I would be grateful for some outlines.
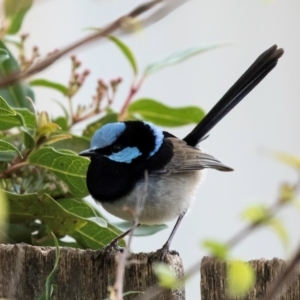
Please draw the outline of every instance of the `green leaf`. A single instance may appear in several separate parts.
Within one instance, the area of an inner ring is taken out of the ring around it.
[[[88,125],[84,131],[83,132],[83,136],[90,138],[94,135],[95,131],[97,130],[104,125],[108,123],[118,122],[118,114],[116,113],[108,113],[108,114],[96,121]]]
[[[65,149],[59,149],[59,152],[63,154],[69,154],[73,156],[76,156],[79,155],[75,152],[71,150]]]
[[[5,87],[0,87],[0,94],[7,102],[10,106],[14,108],[16,107],[32,109],[31,104],[25,97],[29,97],[34,101],[34,96],[33,92],[30,88],[29,85],[23,82],[19,82]],[[0,41],[0,49],[5,50],[8,54],[10,59],[6,59],[0,66],[0,78],[7,76],[12,73],[19,72],[20,70],[18,63],[11,53],[5,45],[1,39]],[[22,1],[17,0],[21,3]],[[16,1],[11,1],[14,2]]]
[[[56,143],[60,141],[67,140],[65,139],[70,139],[73,137],[69,134],[55,134],[48,138],[47,139],[44,144],[48,144],[47,145]]]
[[[71,198],[64,198],[59,200],[60,205],[67,210],[72,213],[81,217],[88,218],[97,216],[95,209],[88,203],[84,200],[83,199]]]
[[[160,224],[162,225],[142,225],[136,228],[134,232],[134,236],[147,236],[152,235],[158,232],[167,228],[168,228],[168,226],[164,224]],[[131,222],[127,222],[123,221],[125,222],[114,222],[113,225],[123,232],[124,232],[132,228],[132,226],[133,226]]]
[[[289,237],[288,233],[281,220],[272,218],[269,222],[268,220],[267,224],[268,226],[275,231],[275,232],[280,239],[283,244],[284,248],[287,248],[289,244]]]
[[[87,220],[89,221],[86,225],[72,233],[72,237],[75,238],[78,243],[84,248],[88,248],[97,250],[102,248],[112,241],[112,240],[118,236],[117,231],[109,226],[106,228],[100,227],[97,223]],[[119,244],[121,246],[125,245],[123,241],[122,240]]]
[[[14,127],[24,126],[24,127],[33,129],[36,128],[36,124],[35,115],[25,108],[15,108],[14,110],[16,113],[16,115],[5,116],[1,117],[0,124],[0,130],[5,130],[10,129]]]
[[[6,50],[2,49],[0,49],[0,64],[2,64],[5,60],[9,59],[9,55]]]
[[[260,222],[264,222],[269,218],[269,214],[267,208],[262,205],[255,205],[247,208],[242,214],[242,218],[252,223]]]
[[[22,132],[23,130],[24,138],[24,144],[27,149],[31,149],[35,146],[35,142],[34,139],[30,133],[23,127],[21,127]]]
[[[15,110],[19,116],[20,115],[22,117],[23,123],[22,123],[25,127],[33,129],[37,128],[36,127],[36,118],[34,114],[29,110],[26,108],[16,108]]]
[[[71,213],[66,210],[56,201],[52,198],[46,194],[42,195],[32,194],[23,194],[23,195],[4,192],[8,200],[10,221],[13,223],[21,223],[25,221],[32,221],[37,219],[40,220],[50,227],[52,231],[59,235],[71,235],[74,231],[78,230],[86,224],[87,220]]]
[[[54,118],[53,123],[54,123],[58,125],[61,129],[63,131],[68,131],[68,121],[66,117],[59,117],[55,119]]]
[[[89,148],[90,146],[90,140],[84,137],[73,135],[71,133],[71,139],[68,139],[57,142],[54,144],[53,145],[54,148],[60,150],[70,150],[74,152],[74,153],[78,153]]]
[[[6,44],[9,43],[15,46],[20,49],[22,46],[22,42],[20,36],[11,35],[7,35],[7,34],[3,37],[2,38],[3,40]]]
[[[84,226],[72,234],[72,237],[76,239],[80,245],[84,248],[88,248],[96,250],[103,248],[115,238],[119,236],[118,231],[114,228],[108,225],[108,227],[106,228],[101,227],[96,223],[92,221],[90,221]],[[119,244],[121,247],[125,245],[124,241],[120,241]]]
[[[28,222],[20,223],[12,223],[10,222],[7,229],[5,242],[11,244],[20,243],[24,242],[22,243],[32,244],[32,230]]]
[[[133,70],[134,74],[137,74],[138,70],[137,64],[134,56],[132,52],[129,47],[120,40],[117,38],[113,36],[108,36],[109,40],[111,40],[121,51],[127,59],[131,66]]]
[[[171,54],[162,57],[152,62],[145,67],[144,74],[148,75],[158,71],[162,69],[173,65],[178,64],[194,56],[214,49],[225,45],[228,45],[228,43],[213,43],[215,44],[197,46],[188,48],[183,50],[177,51]]]
[[[27,221],[40,220],[50,228],[56,235],[63,236],[68,235],[72,237],[76,240],[77,244],[84,248],[96,249],[100,249],[106,245],[120,234],[120,231],[109,225],[107,228],[99,226],[99,216],[96,223],[92,217],[97,217],[93,209],[88,204],[81,200],[72,198],[55,200],[48,195],[26,194],[22,195],[5,192],[9,203],[10,211],[10,220],[14,223],[21,223]],[[101,224],[106,226],[106,222],[102,220]],[[125,242],[121,241],[120,245],[123,246]]]
[[[7,103],[4,98],[0,96],[0,114],[1,118],[3,116],[15,116],[17,114],[16,111],[11,108]]]
[[[0,152],[0,162],[3,163],[7,162],[11,162],[16,156],[14,152]]]
[[[255,282],[255,277],[256,277],[253,269],[249,264],[241,261],[232,261],[228,263],[227,268],[228,288],[228,292],[231,297],[244,297],[253,286]]]
[[[162,263],[159,263],[154,265],[154,272],[158,279],[158,282],[161,287],[171,289],[177,287],[178,287],[178,281],[173,271],[172,271],[170,266]]]
[[[146,98],[144,99],[140,99],[135,101],[129,105],[128,110],[129,114],[135,118],[144,120],[152,122],[157,125],[163,126],[170,127],[180,126],[195,123],[199,123],[205,114],[203,110],[195,106],[182,107],[176,108],[169,107],[155,100]]]
[[[22,115],[21,117],[18,113],[16,116],[7,116],[1,117],[0,124],[0,130],[7,130],[16,127],[22,126],[24,125],[23,122]]]
[[[6,170],[8,166],[7,162],[2,162],[4,161],[0,162],[0,171],[1,173],[5,171]]]
[[[69,154],[62,153],[52,148],[44,147],[46,148],[41,148],[34,152],[29,156],[29,162],[34,165],[44,168],[54,173],[56,176],[67,184],[71,193],[77,197],[83,197],[88,195],[89,193],[86,186],[86,176],[87,170],[90,160],[83,157],[78,156]]]
[[[227,245],[214,240],[205,240],[203,243],[203,247],[210,251],[211,255],[212,255],[217,258],[222,259],[222,260],[227,258],[229,250]]]
[[[37,129],[37,136],[42,137],[49,137],[50,134],[60,129],[60,128],[57,124],[53,123],[50,122],[42,126]]]
[[[33,0],[4,0],[4,8],[6,17],[9,19],[10,23],[9,28],[7,32],[9,34],[16,34],[20,29],[24,18],[27,12],[33,4]]]
[[[88,219],[88,223],[77,231],[72,235],[81,246],[85,248],[100,249],[106,245],[122,233],[122,232],[113,226],[108,223],[107,228],[105,228],[97,225],[96,221],[90,218],[95,217],[100,217],[99,212],[95,211],[93,207],[83,200],[79,199],[60,199],[59,202],[62,207],[76,215],[83,217]],[[120,241],[119,244],[121,246],[125,246],[124,241]],[[101,218],[103,223],[104,218]]]
[[[50,300],[53,293],[53,283],[54,277],[58,269],[58,265],[60,257],[60,248],[57,240],[55,235],[51,232],[51,234],[54,240],[55,244],[55,260],[53,269],[47,277],[45,285],[45,300]]]
[[[93,222],[103,227],[107,227],[107,223],[103,218],[99,217],[91,217],[89,218],[88,219],[88,220]]]
[[[44,79],[36,79],[28,82],[32,86],[36,86],[50,88],[55,90],[61,93],[65,96],[67,94],[68,90],[69,89],[65,86],[59,83],[51,81]]]
[[[13,152],[17,153],[21,158],[22,156],[22,155],[18,148],[17,149],[14,145],[3,140],[0,140],[0,152]]]

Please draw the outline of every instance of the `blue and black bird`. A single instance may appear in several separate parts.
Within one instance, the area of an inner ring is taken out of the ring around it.
[[[90,157],[90,163],[87,174],[87,186],[92,197],[97,201],[110,213],[124,220],[131,221],[133,217],[126,207],[134,211],[145,183],[144,171],[148,171],[149,177],[146,197],[143,209],[139,218],[139,223],[148,225],[159,224],[178,218],[177,222],[169,238],[162,248],[162,258],[167,253],[172,239],[193,198],[201,180],[201,170],[208,168],[224,171],[233,171],[230,167],[226,166],[212,156],[201,151],[198,147],[199,142],[205,138],[210,130],[261,81],[276,65],[279,58],[283,55],[283,51],[275,45],[260,55],[248,69],[200,122],[184,139],[180,139],[150,123],[141,121],[129,121],[106,124],[96,131],[91,141],[91,148],[80,153],[80,155]],[[109,245],[117,247],[118,238]],[[125,233],[120,238],[124,237]]]

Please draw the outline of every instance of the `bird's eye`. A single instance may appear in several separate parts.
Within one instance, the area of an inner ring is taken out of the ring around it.
[[[114,153],[120,152],[122,149],[122,147],[120,145],[116,144],[111,147],[111,151]]]

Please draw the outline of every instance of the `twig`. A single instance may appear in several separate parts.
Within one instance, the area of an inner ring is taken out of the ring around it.
[[[280,199],[275,203],[267,210],[268,214],[267,218],[263,219],[264,220],[254,222],[245,227],[231,238],[231,239],[228,240],[226,244],[229,250],[235,246],[242,240],[259,227],[274,216],[278,211],[285,203]]]
[[[121,109],[119,116],[119,120],[122,120],[122,118],[124,114],[125,113],[128,106],[133,98],[133,97],[139,90],[141,86],[145,79],[145,76],[144,76],[140,78],[140,80],[136,84],[133,82],[128,95],[124,103],[124,104]]]
[[[119,300],[123,299],[123,284],[126,265],[127,260],[129,256],[129,251],[134,231],[137,227],[139,224],[139,218],[144,206],[145,201],[147,194],[149,177],[148,176],[148,170],[144,170],[144,184],[141,197],[139,197],[135,210],[133,213],[134,221],[133,226],[129,234],[128,242],[121,256],[117,266],[116,279],[114,286],[115,296],[117,300]]]
[[[10,176],[10,174],[19,169],[29,164],[28,161],[23,161],[25,162],[21,162],[13,165],[6,170],[2,173],[0,173],[0,178],[6,178]]]
[[[154,1],[147,2],[138,6],[129,13],[125,15],[120,17],[110,24],[103,28],[105,29],[96,32],[67,46],[61,50],[55,51],[53,54],[34,65],[23,72],[13,73],[5,77],[1,78],[0,83],[0,88],[17,82],[18,81],[23,80],[43,70],[48,67],[64,55],[77,48],[93,41],[103,38],[117,30],[121,28],[126,20],[134,18],[140,15],[149,10],[162,1],[163,0],[152,0]]]

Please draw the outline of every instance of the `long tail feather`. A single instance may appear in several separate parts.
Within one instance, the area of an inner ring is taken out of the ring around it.
[[[227,92],[219,101],[201,121],[184,139],[188,145],[194,146],[198,144],[201,139],[234,107],[257,85],[258,85],[263,78],[275,67],[279,59],[284,53],[283,49],[277,49],[277,45],[274,45],[260,55],[246,71]]]

